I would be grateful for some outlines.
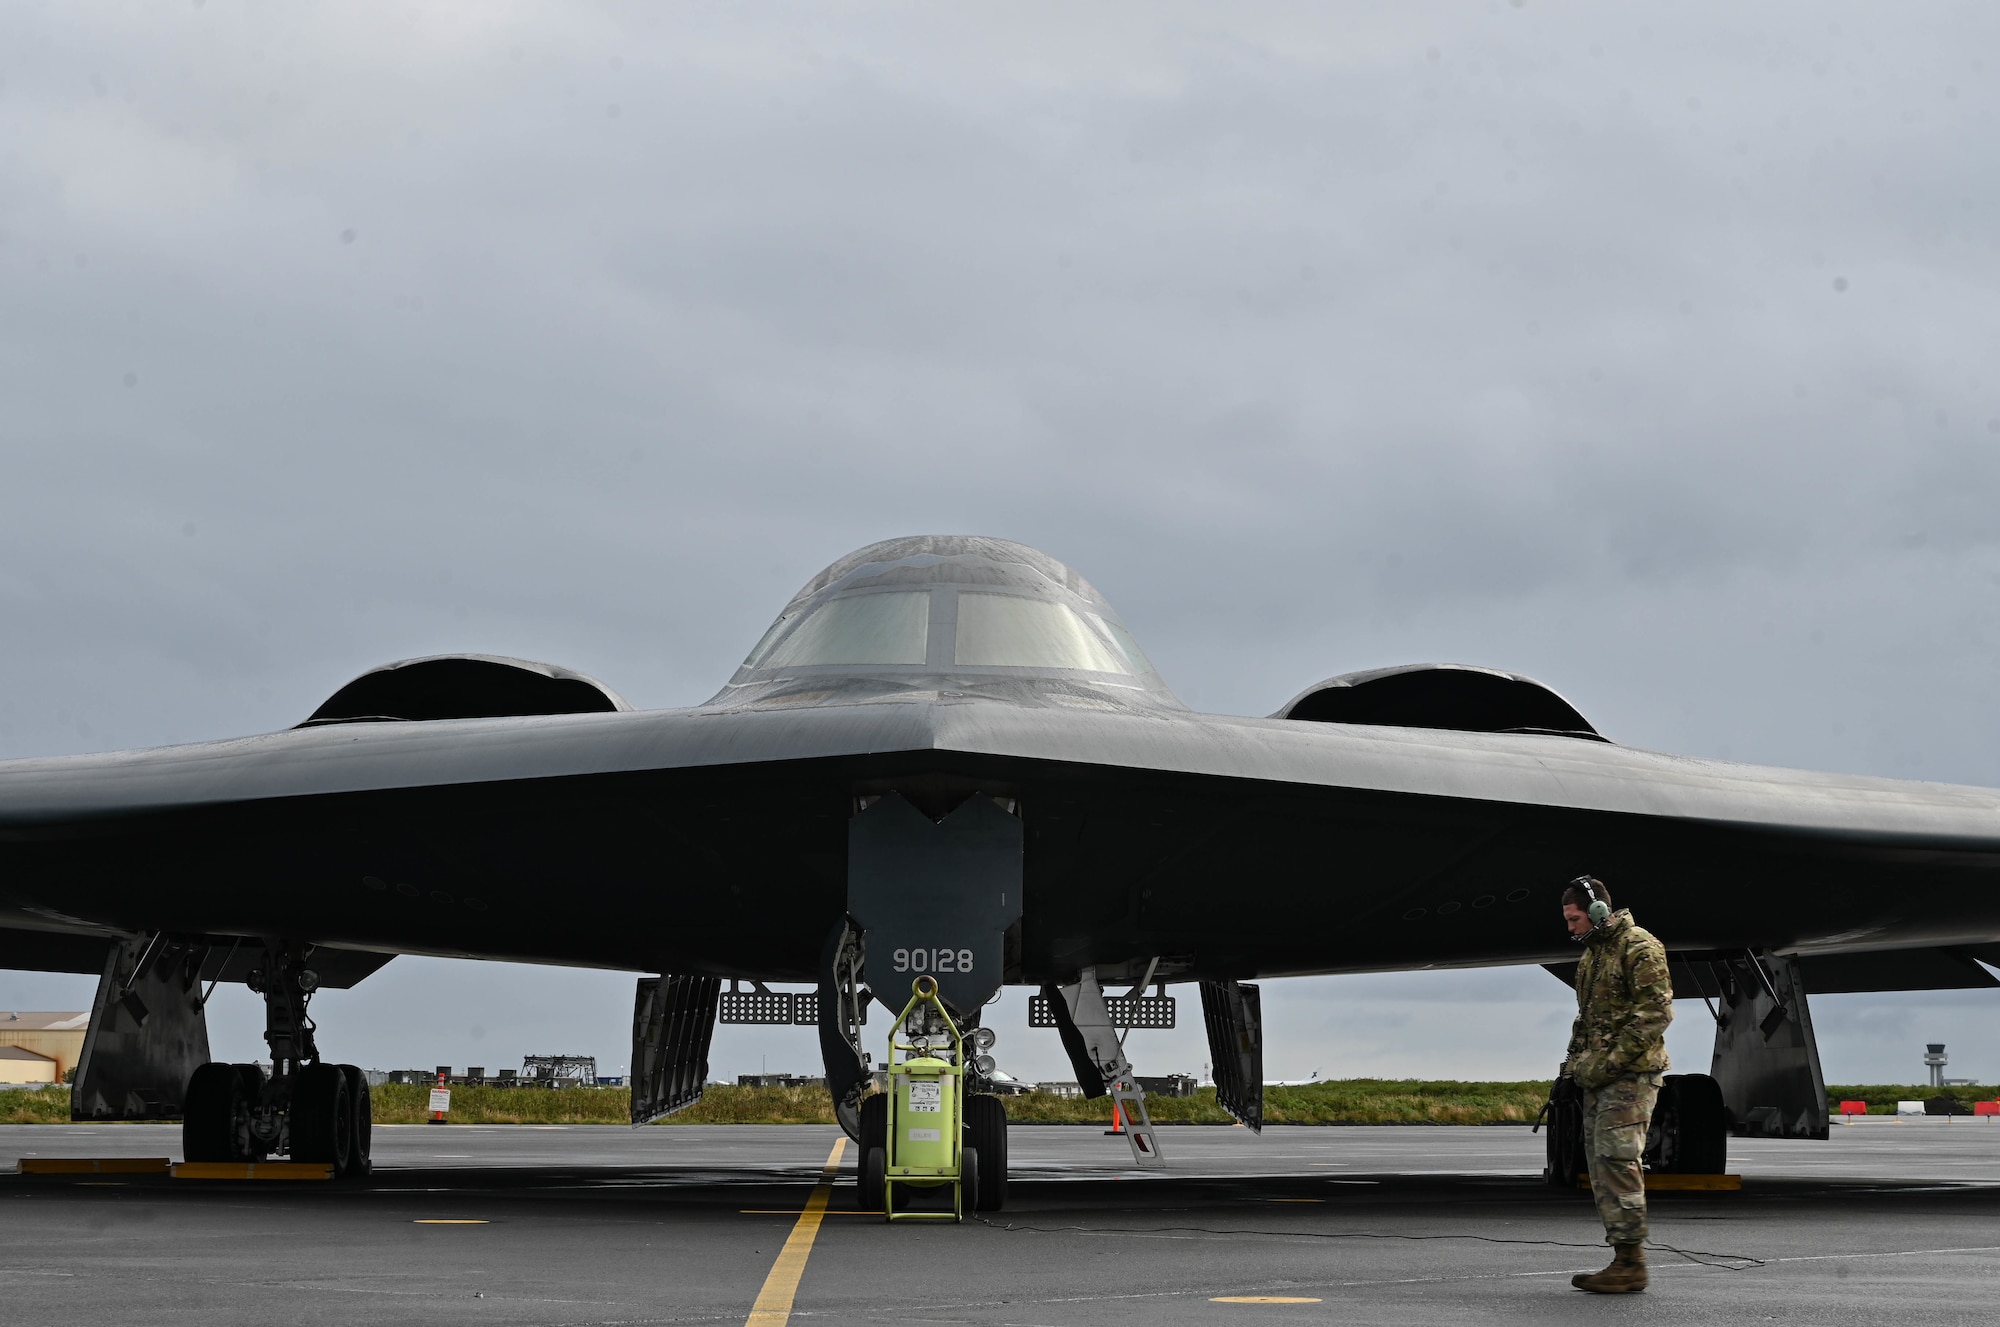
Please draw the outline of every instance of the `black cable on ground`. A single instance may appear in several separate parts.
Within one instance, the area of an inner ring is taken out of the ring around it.
[[[1193,1226],[1137,1227],[1040,1226],[997,1222],[971,1213],[972,1219],[1000,1231],[1038,1233],[1147,1234],[1196,1233],[1225,1236],[1403,1241],[1430,1241],[1463,1240],[1494,1244],[1601,1250],[1603,1244],[1462,1234],[1405,1234],[1370,1232],[1330,1232],[1212,1228]],[[1650,1241],[1645,1247],[1675,1254],[1700,1265],[1738,1271],[1767,1265],[1769,1260],[1709,1251],[1689,1250]]]

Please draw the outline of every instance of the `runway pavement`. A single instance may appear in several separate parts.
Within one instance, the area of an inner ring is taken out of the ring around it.
[[[1604,1298],[1571,1291],[1567,1276],[1606,1259],[1589,1199],[1540,1186],[1541,1139],[1520,1128],[1163,1129],[1167,1175],[1131,1172],[1125,1143],[1085,1128],[1015,1127],[1008,1209],[979,1222],[892,1226],[854,1211],[852,1150],[845,1148],[789,1314],[793,1322],[1048,1324],[1599,1322],[1956,1323],[1987,1319],[2000,1278],[2000,1129],[1983,1120],[1874,1119],[1835,1128],[1831,1142],[1732,1143],[1742,1193],[1654,1195],[1654,1287],[1642,1297]],[[9,1322],[652,1324],[745,1322],[841,1138],[820,1127],[483,1127],[377,1127],[372,1180],[328,1185],[0,1177],[0,1299]],[[178,1156],[178,1129],[147,1126],[0,1126],[0,1165],[22,1156]],[[1288,1298],[1302,1303],[1217,1303],[1218,1297]]]

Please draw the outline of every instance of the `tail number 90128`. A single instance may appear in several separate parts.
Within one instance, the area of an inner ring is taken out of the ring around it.
[[[950,973],[954,972],[967,973],[973,971],[974,959],[973,951],[969,949],[938,948],[934,949],[920,948],[911,949],[897,948],[891,956],[894,970],[899,973]]]

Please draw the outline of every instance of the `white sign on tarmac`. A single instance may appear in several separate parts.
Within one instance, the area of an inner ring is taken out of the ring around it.
[[[450,1108],[451,1094],[449,1089],[441,1088],[433,1088],[429,1095],[429,1110],[434,1113],[441,1113],[448,1112]]]

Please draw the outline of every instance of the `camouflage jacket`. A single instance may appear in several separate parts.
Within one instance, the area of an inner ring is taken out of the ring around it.
[[[1626,1073],[1661,1073],[1670,1067],[1663,1036],[1672,1018],[1672,989],[1664,946],[1650,933],[1635,925],[1629,910],[1619,910],[1588,938],[1575,976],[1578,1010],[1569,1045],[1566,1066],[1580,1087],[1594,1091]]]

